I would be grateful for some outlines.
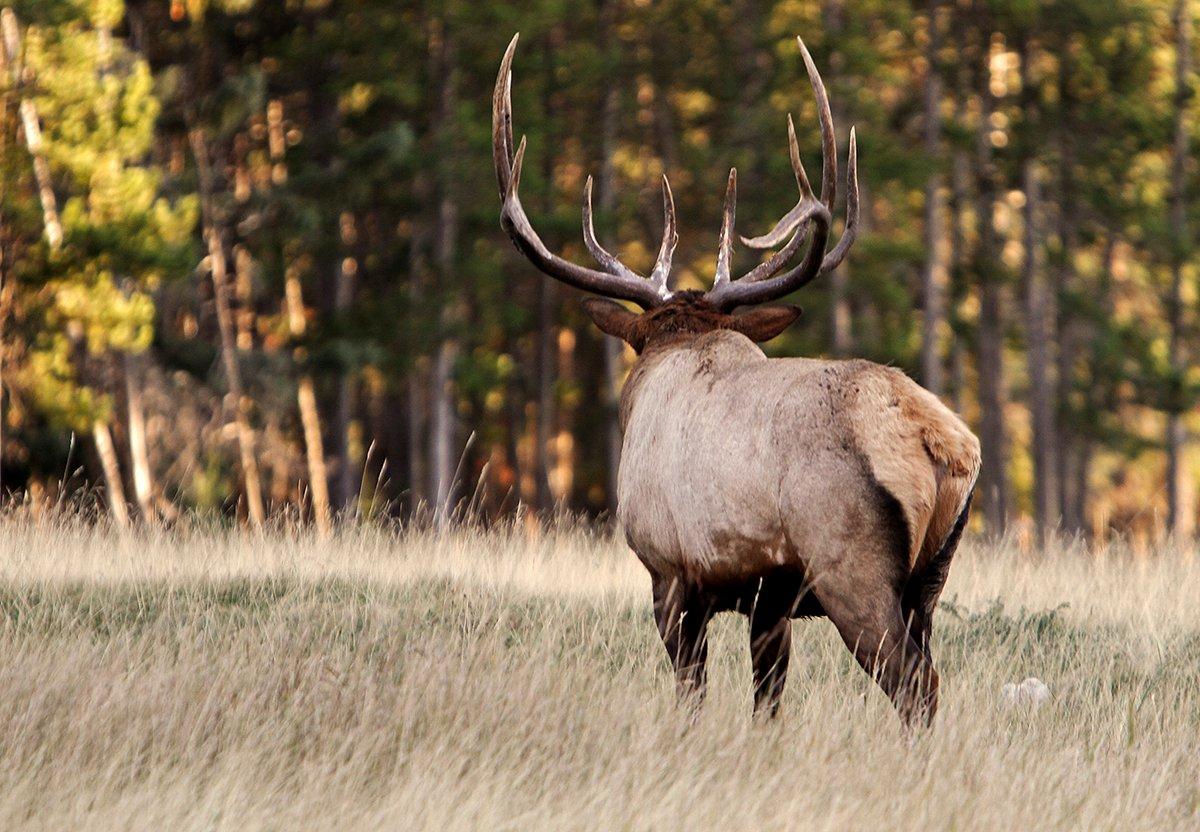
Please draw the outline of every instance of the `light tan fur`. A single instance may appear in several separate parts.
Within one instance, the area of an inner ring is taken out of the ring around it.
[[[852,413],[852,429],[879,482],[896,498],[904,510],[910,537],[909,568],[918,568],[935,554],[961,512],[979,471],[981,458],[978,440],[954,413],[948,410],[937,398],[896,369],[857,361],[862,368],[853,379],[857,393]]]
[[[878,512],[878,487],[885,489],[902,508],[908,533],[905,573],[919,569],[942,545],[965,504],[981,465],[978,441],[956,415],[899,371],[863,361],[831,361],[800,358],[768,359],[748,338],[727,329],[647,351],[633,372],[622,399],[624,446],[619,481],[619,515],[631,544],[653,572],[704,580],[743,580],[782,564],[799,565],[817,572],[845,554],[844,536]]]

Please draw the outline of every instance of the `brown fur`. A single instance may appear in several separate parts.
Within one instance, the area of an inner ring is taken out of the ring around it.
[[[866,362],[767,358],[749,339],[774,337],[799,314],[794,308],[767,308],[732,317],[709,307],[699,295],[686,293],[640,316],[610,302],[589,302],[588,310],[599,327],[630,342],[640,354],[622,394],[623,456],[618,486],[619,514],[630,544],[651,574],[660,631],[676,669],[681,694],[697,699],[704,690],[705,623],[717,611],[734,608],[750,615],[756,710],[774,713],[782,690],[790,644],[790,617],[828,615],[857,659],[894,700],[906,721],[933,716],[938,678],[928,654],[928,629],[980,464],[978,441],[952,412],[899,371]]]
[[[738,315],[725,314],[705,302],[700,292],[678,292],[669,303],[640,314],[632,312],[614,301],[601,298],[589,298],[584,301],[584,309],[602,331],[626,341],[640,354],[652,340],[659,347],[672,340],[718,329],[727,329],[742,333],[752,341],[763,342],[778,336],[800,316],[802,310],[795,306],[767,306],[755,308]]]

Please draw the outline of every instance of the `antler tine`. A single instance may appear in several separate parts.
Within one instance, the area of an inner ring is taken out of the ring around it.
[[[585,183],[583,207],[583,233],[585,244],[591,254],[604,269],[611,274],[632,277],[638,279],[644,279],[624,265],[614,256],[602,247],[596,237],[593,222],[592,191],[593,185],[593,178],[589,174]]]
[[[802,39],[797,35],[797,40],[818,105],[818,115],[822,138],[822,183],[821,200],[831,211],[836,197],[837,162],[836,137],[832,114],[826,89],[822,79],[809,52]]]
[[[756,282],[770,278],[786,265],[799,250],[807,235],[807,223],[822,204],[816,199],[801,160],[793,123],[789,114],[788,120],[789,156],[801,195],[797,204],[769,234],[755,241],[766,241],[767,245],[758,247],[775,247],[788,231],[794,231],[787,245],[740,278],[739,282]]]
[[[837,160],[836,137],[826,89],[819,73],[802,39],[797,40],[817,102],[822,138],[822,188],[820,200],[816,198],[800,161],[793,123],[789,116],[789,152],[801,197],[796,206],[765,236],[744,241],[754,247],[774,247],[790,234],[791,238],[783,249],[736,281],[717,281],[705,297],[720,309],[729,310],[737,306],[764,302],[783,296],[803,286],[825,271],[835,267],[845,257],[856,236],[858,212],[857,161],[856,140],[852,133],[848,177],[849,183],[847,227],[835,249],[826,256],[825,251],[831,224],[831,207],[836,197]],[[811,243],[802,263],[782,274],[775,275],[799,249],[810,223],[813,227]]]
[[[801,159],[792,116],[789,113],[787,121],[788,126],[789,156],[798,187],[801,195],[797,203],[767,234],[754,238],[741,238],[742,242],[749,247],[760,249],[774,248],[781,243],[806,219],[806,203],[815,199],[812,189]]]
[[[531,225],[519,199],[519,186],[526,141],[523,137],[514,155],[513,146],[511,95],[511,65],[519,35],[514,35],[502,60],[493,95],[493,158],[502,203],[501,225],[517,248],[544,273],[569,285],[598,294],[634,302],[648,309],[660,304],[669,296],[665,289],[640,277],[619,263],[596,243],[591,221],[590,182],[585,190],[584,227],[585,240],[592,251],[610,271],[602,272],[580,266],[555,255],[548,250]]]
[[[728,179],[724,205],[722,225],[720,235],[717,265],[713,289],[729,284],[733,246],[733,231],[735,222],[736,206],[736,168],[731,168]]]
[[[747,246],[760,249],[775,248],[791,235],[788,245],[740,279],[745,281],[756,282],[768,279],[779,271],[798,251],[805,236],[802,226],[812,218],[812,203],[815,197],[800,158],[793,120],[788,114],[789,153],[801,195],[796,205],[764,236],[742,240]],[[821,202],[831,211],[836,194],[837,163],[836,138],[827,92],[822,79],[803,40],[796,37],[817,102],[822,138],[822,187]]]
[[[824,258],[821,269],[822,273],[835,269],[843,260],[856,239],[859,219],[859,188],[857,170],[856,130],[852,126],[849,136],[849,146],[847,170],[847,198],[845,227],[838,243]]]
[[[801,158],[792,116],[789,112],[787,119],[789,144],[789,157],[802,198],[813,198],[813,191]]]
[[[511,85],[511,65],[519,37],[519,31],[511,39],[501,62],[493,95],[493,124],[492,129],[494,165],[501,199],[505,200],[511,175],[514,146],[512,124]]]
[[[678,235],[676,225],[676,217],[672,191],[665,172],[662,177],[662,190],[664,217],[664,230],[659,253],[653,270],[650,279],[661,291],[667,291],[667,282],[672,263],[673,253],[678,241]]]
[[[822,139],[822,185],[821,200],[831,211],[836,197],[837,162],[836,135],[826,87],[802,38],[796,37],[817,102],[818,116]],[[799,152],[794,136],[794,126],[790,113],[788,117],[789,137],[789,150],[801,195],[801,199],[768,233],[756,238],[741,238],[747,246],[761,249],[777,247],[800,223],[800,216],[805,213],[804,204],[805,197],[811,194],[811,187],[799,157]]]

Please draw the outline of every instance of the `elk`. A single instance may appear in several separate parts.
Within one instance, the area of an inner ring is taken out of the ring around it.
[[[629,545],[650,573],[655,621],[673,667],[680,699],[697,707],[706,689],[707,625],[716,612],[736,611],[748,616],[756,715],[776,716],[788,669],[793,618],[826,616],[861,666],[890,697],[905,725],[927,724],[937,709],[938,678],[929,648],[933,613],[968,514],[980,462],[979,441],[952,411],[897,369],[859,360],[768,358],[756,344],[776,337],[801,315],[796,306],[757,306],[795,292],[842,262],[856,237],[859,204],[855,131],[849,131],[846,222],[839,240],[827,253],[837,176],[835,131],[825,86],[802,39],[797,41],[818,106],[823,160],[820,197],[815,194],[802,164],[792,118],[788,117],[789,154],[800,198],[767,234],[741,242],[775,252],[740,277],[732,277],[737,170],[729,171],[713,286],[706,292],[672,289],[668,278],[677,237],[672,191],[664,174],[662,185],[665,230],[650,276],[635,273],[600,245],[593,229],[590,176],[583,191],[583,238],[601,270],[583,267],[550,252],[529,223],[518,193],[526,142],[513,146],[510,68],[519,36],[514,36],[503,57],[493,95],[493,156],[502,204],[501,225],[521,253],[549,277],[593,294],[583,306],[599,329],[628,343],[638,355],[622,391],[619,412],[623,440],[617,487],[618,517]],[[616,301],[632,302],[643,310],[636,313]],[[807,251],[789,269],[807,239]]]

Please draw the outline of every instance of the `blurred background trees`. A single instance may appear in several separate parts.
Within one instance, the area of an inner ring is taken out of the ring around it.
[[[794,196],[786,152],[785,114],[792,111],[812,166],[818,164],[816,115],[792,35],[803,34],[829,83],[839,129],[859,128],[866,232],[847,264],[804,292],[805,318],[768,349],[777,355],[859,356],[900,366],[962,411],[985,443],[978,522],[995,535],[1011,529],[1032,543],[1050,532],[1141,541],[1195,533],[1198,265],[1192,233],[1197,206],[1192,5],[1184,0],[912,0],[736,0],[538,0],[525,4],[359,0],[32,0],[6,4],[0,114],[0,346],[3,397],[0,489],[35,502],[97,499],[117,522],[158,522],[195,509],[259,524],[279,515],[302,515],[324,531],[338,514],[497,518],[527,507],[528,522],[560,509],[600,516],[610,509],[617,454],[614,401],[632,356],[585,324],[575,298],[531,269],[501,234],[490,154],[490,93],[501,52],[514,30],[523,34],[512,96],[531,147],[524,200],[550,246],[586,261],[578,224],[584,178],[595,174],[599,235],[633,267],[649,266],[659,234],[658,175],[670,173],[682,225],[675,270],[683,287],[711,281],[724,175],[735,164],[741,179],[740,229],[759,234]]]

